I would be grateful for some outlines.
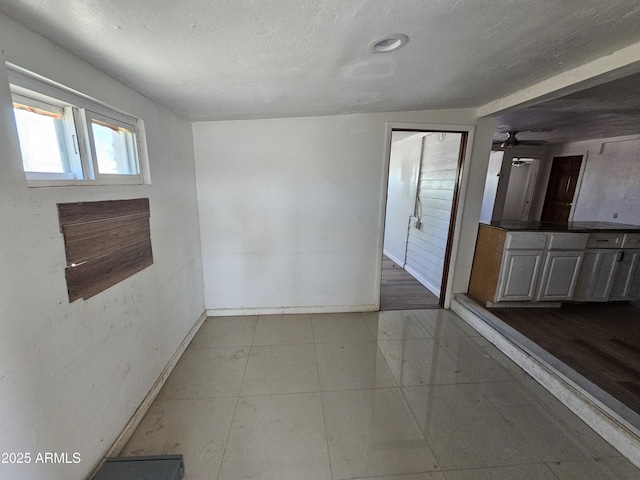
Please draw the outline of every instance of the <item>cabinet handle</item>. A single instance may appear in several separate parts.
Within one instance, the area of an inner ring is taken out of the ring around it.
[[[617,262],[622,262],[623,258],[624,258],[625,252],[623,251],[619,251],[618,255]]]

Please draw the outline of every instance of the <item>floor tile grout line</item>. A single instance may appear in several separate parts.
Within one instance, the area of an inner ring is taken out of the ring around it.
[[[222,469],[227,448],[236,413],[240,398],[240,393],[251,353],[251,347],[249,347],[249,350],[243,371],[242,377],[238,391],[238,395],[236,397],[236,401],[227,436],[220,463],[220,465],[216,479],[219,480]],[[257,316],[252,336],[251,344],[253,341],[259,320],[259,316]]]
[[[253,331],[252,336],[251,342],[251,346],[253,346],[255,340],[255,336],[258,328],[258,324],[260,323],[260,319],[261,315],[258,315],[256,321]]]
[[[435,347],[441,350],[445,355],[448,358],[456,365],[461,373],[467,377],[471,381],[467,382],[454,382],[457,383],[494,383],[489,380],[483,379],[474,382],[472,376],[471,378],[471,373],[467,373],[463,368],[459,367],[457,362],[458,358],[453,356],[441,342],[443,340],[454,338],[475,338],[465,335],[465,336],[451,337],[446,337],[443,339],[432,338]],[[501,365],[497,360],[490,356],[488,356],[502,368],[513,378],[513,374],[507,369]],[[408,340],[423,340],[421,339],[405,339]],[[480,345],[478,348],[482,348]],[[404,339],[401,341],[405,341]]]
[[[410,414],[415,426],[418,430],[427,447],[428,447],[437,463],[437,470],[428,470],[424,472],[418,472],[413,474],[426,473],[442,472],[444,476],[444,471],[441,467],[441,462],[438,458],[435,451],[429,441],[426,434],[422,428],[420,423],[418,420],[414,411],[411,407],[405,395],[405,390],[408,388],[416,388],[408,386],[406,387],[399,386],[394,387],[371,388],[363,389],[358,389],[334,391],[323,391],[322,394],[339,393],[355,391],[366,391],[387,390],[398,390],[403,402]],[[420,385],[421,388],[437,387],[442,385]],[[400,476],[409,474],[393,474]],[[381,475],[382,478],[387,477],[386,475]],[[494,408],[495,408],[490,402],[488,403]],[[366,478],[377,478],[370,476]],[[361,477],[352,477],[356,479]],[[538,464],[543,462],[541,460]]]
[[[441,462],[432,446],[429,441],[426,434],[421,425],[421,423],[418,419],[414,411],[411,407],[407,398],[405,394],[405,389],[411,387],[399,387],[400,394],[406,406],[410,413],[411,417],[416,425],[422,436],[425,443],[431,452],[437,463],[438,471],[442,471]]]
[[[364,313],[361,312],[363,319],[367,328],[375,341],[377,341],[378,333],[374,333],[367,320]],[[369,313],[377,313],[379,314],[380,312],[366,312]],[[379,315],[378,316],[378,323],[379,321]]]
[[[314,352],[315,350],[315,345],[317,342],[315,330],[314,328],[313,315],[310,314],[309,317],[310,317],[311,327],[312,339],[314,343]],[[317,360],[317,354],[316,356],[316,362]]]
[[[483,398],[487,403],[491,410],[496,411],[500,418],[502,418],[516,436],[522,440],[523,444],[527,446],[538,459],[536,462],[510,463],[502,465],[497,465],[489,467],[456,468],[458,469],[451,468],[443,471],[458,470],[477,470],[485,468],[492,468],[527,465],[536,465],[552,463],[554,461],[547,460],[536,452],[533,452],[533,448],[529,443],[512,424],[510,420],[505,415],[502,408],[496,405],[482,392],[480,388],[475,388],[475,394]],[[402,395],[408,405],[408,401],[405,395],[405,390],[411,388],[424,388],[446,386],[464,385],[462,384],[451,384],[447,385],[434,385],[406,387],[401,388]],[[590,453],[587,448],[584,456],[570,459],[564,461],[574,461],[598,458]],[[466,383],[465,385],[473,385],[478,386],[485,384],[499,383],[497,382],[482,382],[473,384]],[[420,428],[428,444],[431,448],[425,432]],[[412,414],[420,426],[420,423],[409,405]],[[514,383],[519,384],[518,381],[503,382],[506,383]],[[543,410],[548,410],[542,406]],[[520,409],[522,406],[518,406]]]
[[[253,347],[266,347],[287,346],[308,345],[312,345],[315,343],[313,342],[298,342],[294,343],[280,343],[260,344],[256,344],[250,345]]]
[[[279,343],[255,344],[256,339],[257,329],[259,321],[258,320],[252,339],[252,346],[264,346],[297,345],[303,345],[313,344],[314,342],[313,337],[313,333],[311,341],[295,342]],[[311,330],[311,314],[291,314],[293,316],[308,317],[303,320],[308,321]],[[258,317],[269,317],[273,315],[261,315]],[[276,314],[276,316],[288,316],[285,314]]]
[[[327,458],[329,463],[329,471],[331,479],[334,479],[333,472],[333,467],[331,459],[331,454],[329,446],[329,438],[326,417],[324,406],[324,401],[320,376],[316,346],[314,342],[314,351],[316,359],[316,365],[320,390],[319,394],[320,396],[320,402],[323,422],[325,437],[325,442],[327,454]]]
[[[579,458],[575,458],[570,460],[587,459],[594,459],[599,457],[593,455],[594,452],[590,451],[587,445],[581,442],[580,435],[562,422],[554,412],[544,405],[538,403],[537,399],[533,399],[534,403],[525,405],[503,406],[494,405],[490,398],[479,390],[478,394],[483,396],[498,412],[505,421],[512,426],[515,433],[522,439],[525,444],[529,445],[529,443],[512,424],[511,420],[507,416],[505,410],[508,410],[508,407],[521,409],[528,408],[534,408],[539,411],[538,413],[542,414],[552,427],[557,429],[565,435],[575,448],[580,448],[586,454]],[[554,463],[541,457],[541,461],[547,463]],[[563,414],[576,415],[572,412],[568,411]],[[607,455],[601,458],[608,458]]]
[[[436,471],[445,475],[446,477],[446,473],[457,472],[477,471],[484,470],[506,468],[519,467],[523,467],[540,466],[545,467],[557,480],[558,478],[552,470],[549,465],[549,463],[555,463],[553,462],[547,462],[541,461],[539,462],[529,462],[509,464],[488,466],[489,467],[480,467],[458,468],[451,468],[443,469]],[[423,473],[434,473],[434,470],[429,472],[420,472]]]
[[[311,390],[295,391],[289,392],[261,393],[241,394],[238,396],[242,398],[255,397],[275,396],[292,395],[300,395],[321,393],[321,390]]]
[[[478,386],[475,393],[484,399],[492,409],[496,411],[500,418],[502,418],[505,422],[518,438],[522,440],[523,444],[527,446],[533,455],[538,456],[541,463],[546,463],[545,459],[539,456],[538,452],[534,452],[534,448],[513,424],[506,415],[503,411],[504,409],[497,406],[490,400],[487,395],[482,392],[480,385],[483,384],[489,384],[493,382],[483,382],[480,384],[476,384]],[[524,407],[520,404],[518,407],[520,409]]]
[[[391,474],[390,476],[385,474],[381,475],[368,475],[367,477],[363,477],[367,480],[384,479],[399,477],[406,477],[420,475],[438,473],[445,473],[441,470],[423,470],[416,472],[409,473]],[[354,477],[349,477],[337,479],[332,480],[361,480],[364,478],[360,476]]]
[[[360,312],[359,311],[361,320],[365,327],[365,329],[369,334],[374,341],[376,340],[376,336],[371,332],[371,330],[368,325],[365,317],[363,312]]]
[[[234,410],[232,415],[231,420],[225,441],[223,450],[220,461],[220,465],[215,479],[219,480],[222,469],[227,448],[231,432],[235,418],[236,413],[240,397],[236,397],[236,401],[234,406]]]
[[[374,339],[372,340],[350,340],[346,341],[342,340],[341,341],[323,342],[314,342],[314,343],[319,345],[330,344],[338,344],[353,343],[357,343],[361,344],[365,343],[374,343],[377,341]]]
[[[181,401],[196,400],[209,400],[216,399],[231,398],[235,398],[240,395],[233,395],[229,394],[231,395],[199,396],[166,398],[157,398],[154,402],[158,401],[159,402]]]
[[[401,388],[401,383],[398,379],[394,373],[394,372],[386,357],[380,348],[380,347],[377,341],[376,342],[376,351],[379,352],[383,359],[392,377],[393,378],[397,388]]]
[[[247,358],[243,371],[242,377],[238,391],[238,397],[239,397],[242,390],[242,385],[243,385],[246,372],[253,348],[253,342],[257,328],[259,320],[260,320],[260,315],[258,315],[257,318],[254,328],[252,336],[251,344],[252,344],[249,348],[249,352],[247,356]]]
[[[312,337],[314,340],[314,352],[316,360],[316,364],[318,379],[318,383],[320,391],[320,401],[322,412],[323,421],[325,437],[325,441],[328,461],[329,461],[329,468],[330,478],[334,480],[333,472],[333,468],[331,460],[331,455],[329,445],[329,437],[327,428],[327,424],[324,406],[324,400],[322,392],[322,383],[321,383],[319,367],[317,351],[317,342],[315,342],[315,331],[313,327],[313,320],[310,314],[311,322]]]
[[[551,467],[551,466],[548,464],[553,462],[551,462],[545,462],[545,465],[547,469],[557,480],[561,480],[560,478]]]
[[[288,392],[269,393],[259,394],[246,394],[240,395],[237,397],[242,398],[265,397],[274,396],[299,395],[322,394],[345,393],[350,392],[373,391],[378,390],[401,390],[405,388],[420,388],[434,386],[444,386],[459,385],[457,384],[448,384],[446,385],[438,384],[433,385],[401,386],[373,387],[332,390],[318,390],[310,391]],[[204,399],[221,398],[236,398],[234,397],[212,397]],[[181,399],[185,401],[190,399]]]
[[[438,339],[434,337],[434,345],[443,351],[445,355],[449,358],[458,366],[457,357],[454,357],[441,342],[441,340],[445,340],[449,338],[474,338],[472,337],[465,336],[463,337],[447,337],[444,339]],[[458,367],[461,373],[467,377],[471,380],[474,380],[471,377],[472,373],[467,373],[463,368]],[[482,381],[478,382],[473,382],[471,381],[467,383],[488,383],[488,381],[483,379]],[[503,368],[493,357],[489,357],[501,367]],[[507,373],[511,376],[511,371],[510,373],[507,369]],[[481,349],[482,347],[477,346]]]

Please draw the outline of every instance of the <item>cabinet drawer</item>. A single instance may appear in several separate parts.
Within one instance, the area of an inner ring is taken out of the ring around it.
[[[508,249],[518,249],[541,250],[545,249],[547,240],[547,234],[535,233],[510,233],[506,235],[505,248]]]
[[[625,233],[622,243],[622,248],[639,248],[640,250],[640,233],[627,233],[626,235]]]
[[[622,243],[623,233],[590,233],[587,243],[587,248],[620,248]]]
[[[549,235],[549,243],[548,250],[583,250],[587,243],[589,236],[587,233],[554,233]]]

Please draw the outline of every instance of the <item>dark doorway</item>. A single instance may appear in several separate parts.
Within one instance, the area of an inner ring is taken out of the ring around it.
[[[568,156],[566,157],[554,157],[550,175],[541,218],[542,222],[567,222],[570,214],[581,166],[582,156]]]

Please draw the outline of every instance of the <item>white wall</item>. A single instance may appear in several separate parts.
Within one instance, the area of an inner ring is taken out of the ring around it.
[[[0,477],[25,480],[60,479],[69,480],[85,478],[117,437],[204,309],[191,124],[0,15],[0,46],[5,58],[0,60],[0,264],[0,452],[80,452],[81,462],[75,465],[0,465]],[[27,188],[24,177],[4,63],[5,59],[145,119],[153,186]],[[150,197],[153,265],[90,299],[69,304],[65,280],[65,253],[57,217],[56,203],[128,198]]]
[[[466,291],[472,259],[483,188],[491,141],[492,120],[478,120],[473,111],[434,111],[220,122],[194,123],[194,134],[205,285],[205,302],[210,314],[286,311],[315,311],[375,309],[379,302],[379,283],[388,160],[387,142],[390,135],[389,122],[408,122],[430,124],[478,125],[473,150],[468,152],[471,161],[464,173],[469,183],[468,194],[460,209],[460,249],[457,269],[452,278],[453,292]]]
[[[504,153],[503,151],[492,151],[490,157],[487,172],[481,210],[480,219],[481,222],[487,223],[491,222],[493,214],[496,197]]]
[[[586,155],[586,163],[583,167],[583,174],[574,199],[574,221],[602,221],[640,225],[640,136],[619,137],[578,142],[558,146],[550,153],[550,160],[555,156]],[[614,213],[619,215],[614,219]],[[545,176],[548,180],[548,171]]]
[[[438,297],[441,292],[444,264],[454,193],[457,182],[457,170],[461,148],[462,133],[431,133],[424,137],[418,188],[419,205],[418,210],[421,225],[419,229],[412,225],[409,231],[407,253],[406,270]]]
[[[402,267],[404,267],[407,245],[407,239],[410,218],[414,213],[416,198],[418,174],[422,149],[422,135],[417,135],[413,132],[393,132],[390,160],[384,235],[384,254]]]

